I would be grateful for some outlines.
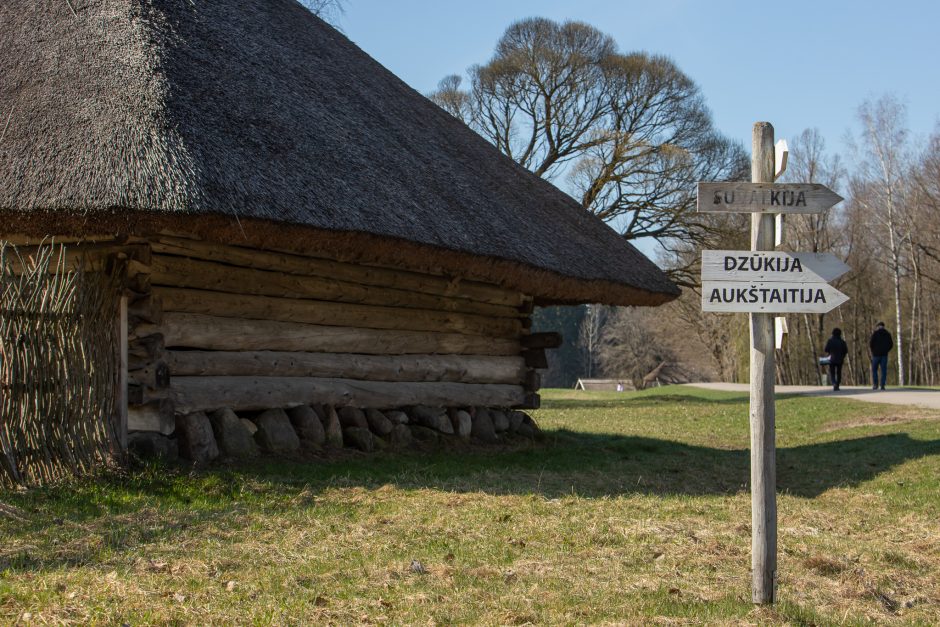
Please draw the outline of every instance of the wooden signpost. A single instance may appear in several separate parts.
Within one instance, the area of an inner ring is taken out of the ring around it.
[[[702,285],[702,311],[719,312],[737,312],[746,313],[753,312],[776,313],[825,313],[846,302],[849,298],[835,288],[823,283],[810,284],[790,282],[704,281]]]
[[[826,283],[848,271],[849,267],[829,253],[805,253],[742,251],[702,251],[702,308],[706,312],[825,313],[845,302],[848,297]]]
[[[740,183],[699,182],[698,187],[697,207],[699,212],[740,212],[755,213],[759,212],[782,213],[822,213],[844,199],[823,185],[813,184]],[[769,157],[773,160],[774,154],[772,150]]]
[[[826,284],[850,269],[830,254],[774,252],[776,215],[790,213],[821,213],[841,201],[841,197],[822,185],[808,184],[774,184],[774,180],[785,168],[787,149],[784,142],[775,151],[773,126],[765,122],[757,122],[752,130],[752,183],[726,183],[702,182],[698,183],[698,212],[752,212],[751,251],[702,251],[702,306],[705,311],[748,312],[750,324],[750,423],[752,522],[752,602],[760,604],[774,603],[776,594],[777,523],[776,504],[775,432],[775,326],[774,313],[798,312],[823,313],[845,302],[848,297]]]
[[[831,281],[848,272],[850,268],[831,253],[792,252],[727,251],[719,250],[703,250],[702,255],[702,281],[779,281],[825,283]]]

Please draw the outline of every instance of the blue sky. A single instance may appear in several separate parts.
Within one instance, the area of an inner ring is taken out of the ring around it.
[[[930,134],[940,117],[940,2],[798,1],[773,3],[691,0],[568,0],[477,0],[464,2],[416,0],[347,0],[339,25],[352,41],[420,92],[429,92],[445,74],[463,73],[470,65],[487,61],[499,36],[512,21],[532,16],[586,21],[613,36],[623,51],[641,50],[668,55],[701,86],[719,129],[749,146],[751,124],[761,119],[774,123],[777,138],[794,137],[806,127],[819,127],[831,150],[842,150],[845,133],[854,123],[855,109],[864,99],[891,92],[907,105],[909,125],[916,136]]]

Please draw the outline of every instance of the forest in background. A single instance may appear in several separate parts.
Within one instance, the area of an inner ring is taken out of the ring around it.
[[[696,214],[695,185],[698,181],[749,180],[749,154],[717,130],[696,83],[666,57],[639,52],[621,53],[611,38],[588,24],[533,18],[512,24],[498,41],[492,59],[459,75],[446,76],[429,97],[525,167],[559,186],[629,241],[655,241],[660,252],[657,261],[684,290],[679,300],[657,309],[590,306],[540,309],[535,318],[535,328],[562,331],[566,345],[552,354],[544,385],[570,388],[578,378],[617,378],[642,386],[653,372],[661,383],[688,380],[747,381],[748,329],[746,315],[702,313],[700,305],[699,266],[702,249],[748,250],[750,217],[736,214]],[[818,358],[833,327],[841,328],[850,349],[843,376],[845,384],[866,384],[870,379],[868,340],[876,322],[885,321],[896,345],[889,359],[890,384],[940,385],[940,320],[932,315],[940,301],[940,224],[936,219],[940,197],[940,124],[930,138],[913,137],[907,127],[905,106],[890,94],[859,104],[845,154],[832,153],[818,130],[808,129],[789,141],[791,160],[781,182],[821,183],[846,198],[827,214],[786,216],[782,250],[832,252],[853,269],[832,283],[851,300],[826,315],[787,315],[788,338],[776,361],[779,384],[821,384]]]
[[[905,123],[905,107],[890,95],[861,104],[856,112],[856,131],[846,156],[829,152],[819,132],[810,128],[790,142],[789,166],[781,182],[822,183],[844,196],[845,201],[823,215],[786,215],[782,250],[832,252],[853,269],[832,283],[851,300],[828,314],[791,314],[786,316],[789,333],[785,347],[777,352],[777,377],[780,384],[820,385],[822,372],[817,361],[833,328],[841,328],[850,350],[844,374],[846,384],[870,384],[869,337],[877,322],[884,321],[896,344],[889,358],[889,382],[896,385],[940,385],[940,319],[935,315],[940,297],[940,128],[925,140],[912,137]],[[747,381],[748,331],[746,315],[701,313],[699,289],[686,286],[680,299],[656,310],[593,307],[546,310],[539,316],[538,325],[558,326],[572,342],[568,354],[558,355],[549,378],[552,384],[566,387],[580,376],[637,379],[663,362],[678,364],[690,379]],[[706,245],[677,244],[673,255],[665,254],[658,260],[665,267],[684,267],[695,273],[702,249],[748,249],[749,217],[728,214],[716,217]]]

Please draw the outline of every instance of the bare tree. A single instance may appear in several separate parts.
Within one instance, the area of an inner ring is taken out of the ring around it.
[[[301,4],[313,13],[325,21],[331,24],[336,25],[340,18],[345,13],[344,0],[301,0]]]
[[[736,381],[747,376],[740,371],[742,363],[746,364],[746,352],[742,361],[741,349],[736,338],[747,337],[746,324],[742,327],[743,319],[738,316],[705,312],[701,311],[701,292],[699,287],[701,252],[703,248],[726,250],[742,250],[749,246],[750,217],[746,214],[726,213],[701,214],[708,233],[706,242],[676,240],[670,248],[661,254],[661,264],[673,269],[673,275],[687,287],[678,300],[661,308],[656,318],[672,328],[673,333],[685,339],[673,349],[684,363],[699,362],[703,356],[721,381]]]
[[[849,177],[839,158],[827,152],[822,136],[812,129],[790,141],[790,161],[785,181],[821,183],[842,193],[847,201],[824,215],[788,215],[784,231],[784,247],[793,250],[829,251],[843,259],[852,270],[833,283],[851,298],[848,303],[824,315],[789,315],[789,342],[779,353],[777,374],[779,383],[818,384],[820,372],[817,361],[824,341],[833,327],[841,327],[849,349],[844,381],[858,384],[870,381],[868,342],[874,322],[884,318],[900,341],[899,383],[935,386],[940,378],[940,320],[934,313],[940,309],[940,183],[940,126],[922,149],[913,144],[904,130],[903,108],[890,98],[865,105],[859,118],[858,146]],[[669,346],[684,365],[707,356],[715,375],[724,380],[746,379],[746,327],[740,327],[741,317],[702,313],[698,297],[693,288],[643,322],[661,341],[661,324],[684,339]],[[708,248],[728,249],[747,247],[747,226],[734,214],[707,215],[711,232]],[[665,263],[695,271],[702,245],[677,240]]]
[[[788,182],[824,184],[831,189],[837,190],[841,188],[845,173],[839,156],[827,154],[824,139],[818,129],[804,129],[800,135],[790,141],[790,154],[787,170],[782,180]],[[780,363],[786,363],[789,369],[780,376],[781,383],[802,383],[818,381],[818,366],[815,359],[822,354],[822,343],[826,337],[826,314],[802,314],[786,316],[790,319],[790,342],[788,350],[781,355]],[[817,214],[793,214],[785,216],[784,245],[790,250],[819,252],[824,251],[845,252],[839,236],[842,232],[840,209],[835,209]],[[794,340],[802,342],[804,346],[797,346]]]
[[[917,209],[918,234],[917,245],[921,252],[932,260],[940,262],[940,226],[935,217],[940,214],[940,125],[939,123],[911,174],[915,198],[913,204]],[[927,277],[939,285],[940,277]]]
[[[868,223],[884,237],[887,248],[887,258],[884,262],[891,275],[894,299],[898,378],[899,385],[905,385],[905,355],[903,337],[902,296],[902,277],[906,254],[912,233],[910,217],[907,213],[906,200],[907,192],[905,178],[910,169],[908,135],[904,124],[906,112],[904,106],[891,96],[885,96],[876,101],[866,101],[858,108],[858,118],[862,126],[861,146],[856,149],[859,156],[855,174],[851,183],[853,199],[865,212]]]
[[[798,136],[790,141],[790,155],[786,172],[781,182],[818,183],[835,190],[840,189],[846,173],[839,156],[827,154],[824,139],[817,128],[806,129]],[[819,214],[794,214],[785,216],[793,228],[787,228],[787,235],[792,244],[802,246],[801,250],[811,250],[815,252],[832,249],[830,223],[837,212],[827,211]]]
[[[909,275],[912,283],[910,299],[910,341],[908,353],[908,383],[933,381],[936,361],[930,350],[935,344],[933,336],[936,330],[931,323],[937,300],[937,287],[940,283],[940,227],[936,218],[940,209],[940,123],[917,158],[908,178],[910,184],[909,209],[911,227]],[[930,284],[934,289],[925,289],[926,284]]]
[[[649,373],[666,363],[675,362],[676,358],[669,346],[658,338],[650,323],[650,317],[655,314],[645,309],[621,307],[612,312],[608,323],[603,329],[603,340],[600,347],[600,361],[604,373],[608,376],[630,380],[638,390],[643,388],[643,378]]]
[[[469,125],[473,119],[472,100],[470,94],[461,89],[463,78],[458,75],[448,75],[439,81],[437,89],[430,97],[446,111]]]
[[[736,178],[746,169],[746,160],[741,147],[718,134],[696,84],[667,58],[643,53],[620,54],[613,40],[593,26],[578,22],[557,23],[543,18],[532,18],[511,24],[497,44],[495,54],[488,63],[470,68],[470,89],[464,90],[459,76],[446,77],[430,98],[471,126],[509,156],[541,177],[564,182],[563,187],[579,200],[582,206],[611,224],[627,239],[649,237],[667,245],[673,240],[703,239],[709,231],[695,211],[695,181]]]
[[[608,318],[609,308],[602,305],[587,305],[579,329],[578,345],[582,355],[582,360],[585,376],[590,379],[594,376],[599,359],[603,330]]]

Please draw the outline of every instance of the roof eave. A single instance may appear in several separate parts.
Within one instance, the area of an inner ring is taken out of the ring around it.
[[[302,225],[294,225],[253,218],[234,219],[230,216],[216,215],[181,216],[177,214],[122,210],[79,214],[56,211],[32,211],[28,213],[0,210],[0,222],[5,226],[0,236],[16,234],[39,238],[50,237],[95,237],[107,234],[151,238],[168,233],[184,233],[193,237],[222,244],[288,252],[303,255],[325,256],[343,261],[387,265],[413,271],[445,275],[486,282],[532,296],[538,305],[573,305],[587,303],[630,306],[657,306],[675,299],[680,293],[678,287],[664,279],[660,285],[648,288],[608,280],[569,276],[512,260],[479,255],[366,232],[328,230]]]

